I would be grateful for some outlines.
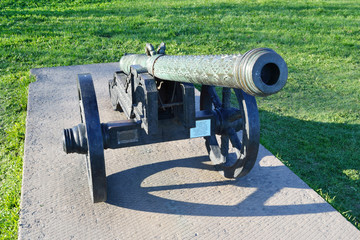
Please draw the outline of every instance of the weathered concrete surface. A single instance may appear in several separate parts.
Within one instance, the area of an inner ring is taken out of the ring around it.
[[[19,239],[213,239],[360,239],[360,232],[269,152],[261,146],[257,164],[249,175],[236,181],[230,181],[223,178],[215,172],[209,163],[203,139],[195,139],[114,150],[105,151],[107,177],[109,187],[108,202],[93,205],[90,200],[84,162],[82,156],[75,154],[66,155],[62,149],[62,129],[72,127],[80,122],[76,84],[76,74],[90,72],[93,76],[99,104],[101,122],[118,119],[120,113],[112,112],[108,96],[107,81],[118,67],[116,63],[79,66],[33,69],[31,73],[37,76],[37,81],[30,85],[26,135],[19,233]]]

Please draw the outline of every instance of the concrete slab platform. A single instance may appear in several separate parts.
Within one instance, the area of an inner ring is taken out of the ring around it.
[[[119,119],[120,114],[111,110],[107,87],[107,80],[112,78],[113,73],[118,67],[117,63],[78,66],[34,69],[30,72],[37,77],[37,81],[29,85],[29,95],[19,230],[19,239],[360,239],[360,232],[268,151],[261,146],[257,162],[251,173],[245,177],[237,180],[227,180],[214,171],[208,159],[203,138],[105,151],[108,191],[108,201],[104,203],[91,204],[83,158],[76,154],[66,155],[62,149],[62,129],[72,127],[80,122],[76,84],[76,75],[80,73],[91,73],[94,80],[102,122]]]

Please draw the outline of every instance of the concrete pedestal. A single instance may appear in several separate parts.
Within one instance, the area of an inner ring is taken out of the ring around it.
[[[227,180],[215,172],[209,161],[203,138],[193,139],[105,151],[105,156],[108,187],[108,202],[92,204],[89,193],[85,165],[82,156],[75,154],[65,154],[62,149],[62,129],[72,127],[80,122],[76,82],[77,73],[92,73],[99,105],[101,122],[120,119],[120,113],[112,111],[108,93],[107,82],[118,68],[118,63],[34,69],[30,72],[37,77],[37,81],[30,84],[26,134],[19,234],[19,239],[360,239],[360,232],[268,151],[261,146],[257,162],[252,172],[245,177],[237,180]]]

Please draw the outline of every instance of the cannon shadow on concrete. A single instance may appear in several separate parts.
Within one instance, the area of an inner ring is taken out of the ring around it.
[[[302,195],[301,191],[305,191],[310,188],[301,181],[289,181],[287,176],[291,174],[286,166],[282,165],[276,166],[261,166],[257,164],[249,175],[241,179],[229,180],[219,177],[218,181],[188,182],[154,186],[144,186],[143,181],[152,176],[171,169],[182,168],[186,168],[199,169],[207,171],[214,171],[213,166],[209,165],[208,156],[201,156],[192,158],[167,161],[145,165],[125,170],[111,175],[107,177],[108,183],[108,198],[107,203],[121,207],[135,210],[171,214],[205,216],[221,216],[228,217],[251,216],[269,216],[302,214],[317,213],[335,211],[331,206],[324,202],[310,202],[304,201],[299,203],[272,205],[266,203],[277,195],[285,193],[286,196],[292,198],[298,198]],[[250,194],[245,192],[233,192],[233,196],[225,195],[233,191],[225,191],[223,195],[219,194],[214,196],[218,198],[215,204],[197,202],[185,201],[175,194],[169,194],[169,198],[161,194],[159,195],[155,192],[170,192],[176,190],[180,195],[201,189],[207,189],[204,193],[221,188],[241,188],[251,192]],[[260,156],[265,158],[272,156]]]

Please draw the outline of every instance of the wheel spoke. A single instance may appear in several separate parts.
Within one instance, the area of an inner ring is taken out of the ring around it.
[[[224,155],[225,159],[228,155],[229,149],[229,136],[225,135],[221,135],[221,153],[223,157]]]
[[[237,134],[233,128],[232,127],[229,131],[229,133],[230,141],[233,147],[239,150],[241,150],[241,143]]]
[[[230,101],[231,93],[231,89],[229,88],[224,87],[222,91],[222,107],[227,109],[230,108]]]
[[[228,122],[230,122],[230,123],[238,120],[242,118],[242,111],[238,109],[235,109],[233,108],[228,116]]]
[[[210,87],[209,89],[209,93],[211,97],[211,100],[215,108],[220,108],[221,106],[221,102],[215,90],[215,87]]]

